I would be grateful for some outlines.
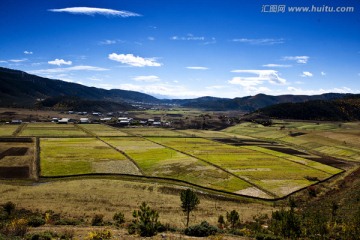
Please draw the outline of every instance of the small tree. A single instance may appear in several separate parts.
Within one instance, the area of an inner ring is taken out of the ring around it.
[[[240,218],[239,214],[236,210],[232,210],[229,214],[229,212],[226,213],[226,217],[229,224],[230,223],[232,229],[234,229],[240,222]]]
[[[186,227],[188,227],[189,221],[190,212],[194,210],[200,202],[199,198],[198,197],[195,192],[190,189],[188,189],[183,191],[182,191],[180,196],[182,204],[181,206],[183,210],[187,215]]]
[[[152,209],[144,202],[140,205],[140,210],[134,210],[133,215],[134,219],[132,225],[129,226],[129,230],[137,232],[143,237],[150,237],[156,235],[157,231],[161,224],[158,220],[159,216],[159,215],[157,211]]]

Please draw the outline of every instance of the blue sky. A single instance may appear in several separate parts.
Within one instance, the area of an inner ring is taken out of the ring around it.
[[[339,92],[360,93],[360,0],[174,0],[24,0],[0,0],[0,66],[21,70],[41,76],[68,81],[101,88],[112,89],[116,88],[144,92],[158,97],[187,98],[210,96],[233,98],[263,93],[272,95],[293,94],[319,94],[329,92]],[[291,7],[313,7],[317,7],[317,12],[291,12]],[[325,7],[332,8],[335,12],[324,12]]]

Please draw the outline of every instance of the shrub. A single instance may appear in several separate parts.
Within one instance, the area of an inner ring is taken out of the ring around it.
[[[92,226],[102,226],[104,225],[103,218],[104,216],[101,214],[96,214],[92,219]]]
[[[5,225],[4,234],[8,236],[21,236],[21,237],[25,235],[27,231],[27,225],[28,223],[26,219],[21,218],[19,219],[14,219],[7,224]]]
[[[112,235],[112,233],[108,230],[102,230],[98,231],[94,231],[90,232],[86,239],[89,240],[106,240],[111,239]]]
[[[28,226],[34,227],[38,227],[45,224],[45,219],[44,219],[40,216],[32,216],[28,221]]]
[[[240,224],[240,218],[239,214],[236,210],[232,210],[229,214],[229,212],[226,213],[227,222],[230,223],[232,229],[234,229],[236,227]]]
[[[130,234],[134,234],[136,232],[140,234],[140,236],[145,237],[150,237],[156,235],[161,224],[158,220],[159,216],[158,212],[152,209],[144,202],[140,205],[140,210],[134,211],[133,213],[133,217],[135,218],[132,223],[132,224],[129,225],[128,230]]]
[[[11,215],[15,209],[16,205],[12,202],[10,201],[6,203],[3,205],[3,207],[4,211],[9,215]]]
[[[119,226],[124,223],[125,223],[125,217],[123,213],[119,212],[117,213],[115,213],[113,217],[113,221],[114,220],[116,225]]]
[[[53,240],[51,239],[55,238],[59,236],[55,233],[48,231],[45,232],[37,233],[30,234],[25,236],[25,239],[28,240]]]
[[[220,231],[217,227],[210,225],[208,222],[204,221],[199,225],[196,225],[186,228],[184,233],[189,236],[202,237],[206,237],[212,235],[214,235]]]

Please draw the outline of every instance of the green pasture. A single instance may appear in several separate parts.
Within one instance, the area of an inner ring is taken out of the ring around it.
[[[244,123],[225,129],[224,132],[235,134],[244,135],[257,138],[280,141],[289,144],[297,146],[300,148],[312,151],[322,154],[347,160],[360,161],[360,125],[357,123],[319,123],[321,124],[304,122],[285,122],[285,124],[278,124],[278,123],[271,127],[264,127],[264,126],[252,123]],[[290,133],[293,133],[300,132],[305,134],[298,136],[291,136]],[[286,129],[280,129],[279,125],[284,125]]]
[[[81,125],[77,125],[81,128],[83,128],[88,131],[97,136],[103,137],[112,136],[125,136],[129,135],[123,132],[118,129],[102,124],[79,124]]]
[[[179,132],[183,133],[189,136],[195,137],[210,138],[234,138],[249,139],[253,139],[253,138],[246,136],[235,135],[230,133],[218,131],[205,130],[193,129],[188,129],[186,130],[179,130]]]
[[[12,136],[13,133],[17,130],[20,125],[16,125],[4,124],[0,124],[0,136]]]
[[[97,173],[95,172],[106,173],[122,173],[137,174],[138,172],[135,166],[122,154],[110,147],[106,144],[99,140],[94,138],[42,138],[40,141],[40,146],[41,150],[40,157],[41,176],[60,176],[78,174]]]
[[[304,184],[309,185],[314,183],[306,179],[307,177],[316,178],[320,180],[327,178],[336,173],[340,172],[340,170],[318,163],[305,159],[274,151],[269,150],[259,147],[238,147],[224,144],[200,138],[148,138],[154,141],[174,149],[190,154],[195,157],[206,161],[216,165],[242,178],[248,179],[251,182],[261,187],[266,188],[263,182],[276,180],[278,181],[293,180],[301,183],[297,188],[302,188]],[[280,196],[284,194],[283,190],[273,187],[270,191]]]
[[[153,127],[137,127],[133,128],[124,128],[120,130],[132,136],[149,136],[168,137],[176,137],[187,136],[186,134],[181,132],[163,128]]]
[[[73,124],[67,124],[45,123],[30,123],[26,125],[26,127],[20,132],[19,136],[29,136],[50,137],[74,137],[87,136],[87,134]]]
[[[118,137],[113,137],[111,138],[103,138],[103,140],[122,151],[123,151],[135,161],[146,175],[151,176],[171,178],[182,180],[202,186],[225,191],[234,192],[250,187],[251,185],[240,179],[235,177],[230,174],[207,163],[199,160],[195,158],[165,147],[142,138],[134,137],[128,137],[124,138]]]

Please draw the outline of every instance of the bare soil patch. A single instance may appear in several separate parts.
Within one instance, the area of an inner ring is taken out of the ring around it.
[[[0,178],[7,178],[5,179],[11,178],[26,179],[30,177],[29,170],[29,166],[19,166],[15,167],[0,167]]]
[[[0,154],[0,160],[7,156],[23,156],[27,153],[28,149],[27,147],[12,147],[8,149],[1,153]]]

